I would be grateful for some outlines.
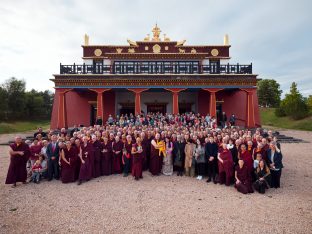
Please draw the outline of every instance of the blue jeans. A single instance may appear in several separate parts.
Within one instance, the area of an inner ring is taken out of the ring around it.
[[[38,172],[33,172],[32,175],[32,181],[37,182],[40,180],[40,173]]]

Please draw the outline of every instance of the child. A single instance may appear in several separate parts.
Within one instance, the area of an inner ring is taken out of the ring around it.
[[[31,181],[33,181],[35,183],[39,184],[40,177],[40,173],[42,169],[41,163],[40,160],[36,160],[36,161],[32,168],[32,174]]]

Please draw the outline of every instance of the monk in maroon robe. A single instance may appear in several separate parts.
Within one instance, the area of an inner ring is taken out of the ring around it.
[[[92,165],[93,159],[92,161],[93,155],[93,148],[92,144],[88,142],[88,137],[84,136],[86,137],[83,137],[83,142],[80,147],[80,155],[81,165],[79,175],[79,179],[78,184],[79,186],[82,182],[83,181],[87,181],[91,179],[92,177]]]
[[[62,183],[67,183],[74,182],[75,180],[75,172],[76,150],[74,146],[72,146],[71,142],[67,141],[66,143],[66,147],[63,149],[61,149],[61,177]]]
[[[224,182],[226,186],[229,186],[231,182],[233,174],[233,164],[234,166],[232,155],[230,151],[230,150],[227,149],[227,144],[223,143],[222,150],[223,151],[218,154],[218,160],[219,178],[219,182],[220,184],[224,184]]]
[[[32,166],[35,162],[35,161],[39,160],[39,156],[41,151],[42,145],[38,142],[39,141],[35,138],[31,146],[30,147],[30,151],[31,155],[30,156],[31,164]]]
[[[253,193],[254,192],[252,186],[252,180],[251,176],[248,171],[248,169],[244,162],[244,160],[240,159],[235,169],[235,177],[236,181],[235,184],[235,188],[240,192],[244,194],[251,193]]]
[[[143,158],[143,146],[141,142],[141,138],[139,137],[137,137],[135,145],[134,143],[131,151],[133,160],[132,169],[132,175],[135,179],[136,180],[140,180],[138,179],[143,178],[142,174]]]
[[[120,174],[122,170],[121,171],[122,155],[123,144],[119,137],[120,136],[116,136],[115,138],[115,142],[112,143],[113,159],[113,173],[116,174]]]
[[[107,137],[104,137],[104,141],[102,144],[102,154],[101,167],[101,171],[102,175],[111,175],[112,173],[112,159],[113,155],[112,150],[112,144],[110,144]]]
[[[101,169],[102,151],[102,145],[100,141],[98,140],[97,139],[95,135],[93,135],[92,138],[92,142],[94,153],[93,170],[93,177],[96,178],[100,176],[101,174]]]
[[[155,140],[154,138],[151,142],[151,146],[150,163],[150,171],[152,175],[159,175],[161,171],[160,160],[160,158],[162,158],[159,154],[159,148],[161,148],[157,145],[160,140],[160,135],[158,132],[155,136]]]
[[[124,177],[128,176],[128,174],[131,170],[131,160],[132,156],[131,152],[133,143],[131,135],[127,135],[126,140],[124,143],[124,148],[126,152],[123,152],[122,156],[122,160],[124,167],[124,172],[123,170],[124,176]]]
[[[253,161],[252,156],[247,149],[245,144],[242,144],[241,147],[241,152],[239,154],[239,159],[242,159],[243,160],[245,165],[247,168],[249,174],[251,175],[253,171]]]
[[[75,182],[79,177],[80,168],[81,164],[81,161],[79,156],[80,152],[80,147],[81,143],[80,139],[76,139],[75,142],[75,144],[73,146],[75,150],[75,156],[76,154],[75,160],[75,164],[74,162],[75,168]]]
[[[10,163],[6,179],[6,184],[13,184],[12,187],[16,187],[16,182],[21,182],[26,183],[27,176],[26,165],[27,162],[30,156],[30,152],[29,147],[26,143],[22,142],[22,138],[18,135],[15,139],[15,143],[11,144],[9,152],[10,156]]]

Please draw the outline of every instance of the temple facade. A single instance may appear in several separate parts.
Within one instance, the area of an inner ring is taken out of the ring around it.
[[[83,62],[79,64],[66,65],[60,64],[60,74],[54,74],[55,94],[51,120],[51,128],[70,127],[74,125],[81,125],[88,126],[94,124],[97,116],[101,117],[105,122],[110,114],[114,116],[129,113],[137,114],[153,112],[171,113],[175,114],[189,112],[199,113],[204,115],[209,114],[218,118],[223,111],[228,117],[232,114],[236,115],[238,125],[252,128],[260,125],[257,92],[256,93],[257,75],[252,73],[252,64],[231,64],[229,51],[230,47],[227,34],[222,45],[187,45],[185,40],[179,41],[173,41],[165,35],[160,36],[161,29],[156,25],[152,31],[152,36],[148,35],[141,41],[127,40],[127,45],[89,45],[89,38],[86,34],[83,47]]]

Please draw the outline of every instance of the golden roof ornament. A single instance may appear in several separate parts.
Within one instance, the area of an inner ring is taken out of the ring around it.
[[[128,42],[130,46],[138,46],[136,42],[129,39],[127,39],[127,43]]]
[[[187,40],[181,40],[183,41],[178,41],[176,45],[177,46],[183,46],[186,41]]]
[[[166,42],[169,42],[170,40],[170,38],[165,35],[167,34],[163,34],[164,38],[165,43]]]
[[[229,45],[229,38],[228,34],[225,34],[224,39],[224,45]]]
[[[89,45],[89,37],[86,33],[84,36],[84,45],[87,46]]]
[[[155,26],[152,30],[153,34],[152,42],[153,41],[161,41],[160,36],[159,38],[161,30],[160,29],[157,25],[157,22]]]
[[[146,34],[148,35],[144,38],[144,41],[150,41],[150,34]]]

